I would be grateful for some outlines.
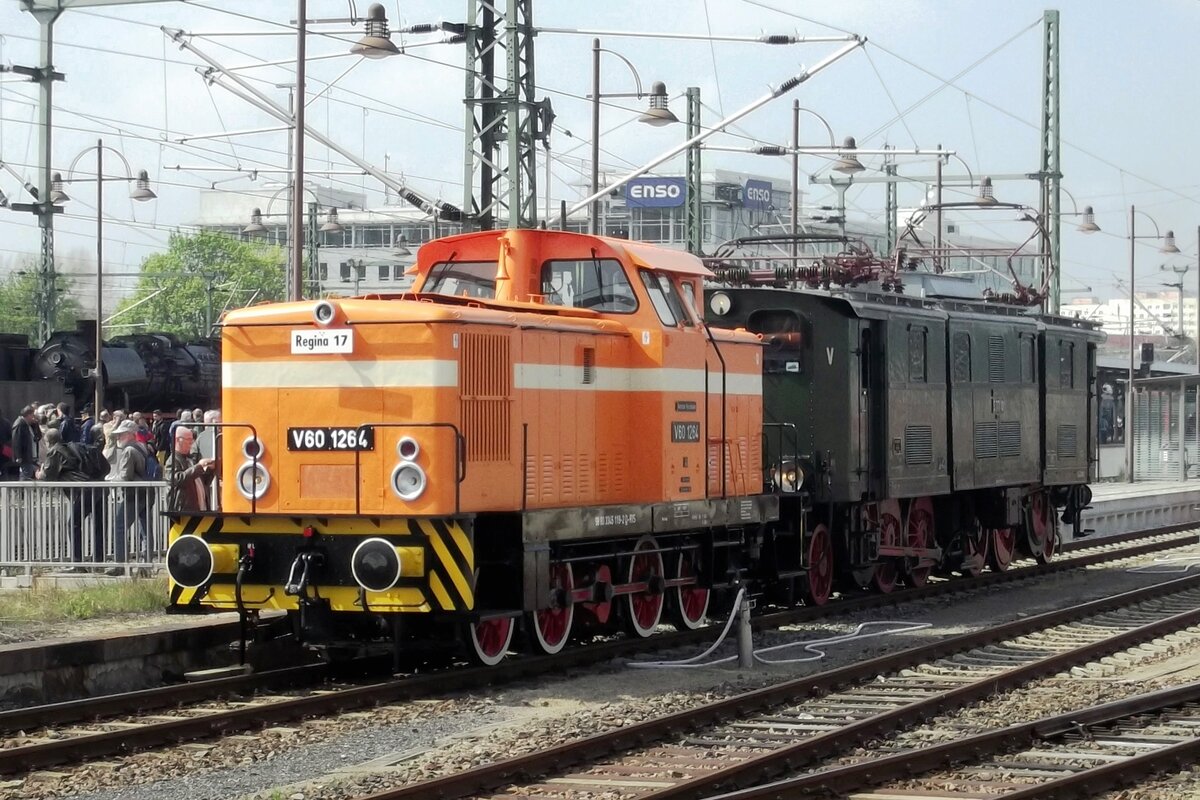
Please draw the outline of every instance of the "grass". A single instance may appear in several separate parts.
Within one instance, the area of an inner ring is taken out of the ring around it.
[[[168,593],[165,578],[141,580],[122,581],[71,589],[52,587],[0,593],[0,622],[34,622],[51,623],[98,618],[125,614],[161,611],[167,602]]]

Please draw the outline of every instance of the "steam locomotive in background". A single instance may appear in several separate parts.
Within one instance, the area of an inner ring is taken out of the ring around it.
[[[142,410],[183,406],[214,407],[220,401],[220,348],[217,339],[185,342],[170,333],[140,333],[119,336],[106,340],[102,353],[105,404],[111,407]],[[76,411],[89,403],[95,391],[93,374],[95,329],[93,320],[78,321],[76,330],[55,332],[41,348],[30,347],[27,335],[0,333],[0,411],[10,416],[26,403],[67,401]]]

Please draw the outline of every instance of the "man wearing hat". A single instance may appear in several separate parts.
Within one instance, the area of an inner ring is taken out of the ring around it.
[[[92,413],[92,409],[91,405],[84,405],[80,413],[81,420],[78,441],[85,444],[90,444],[92,441],[91,431],[95,423]]]
[[[136,439],[138,427],[132,420],[124,419],[114,426],[112,432],[116,442],[116,469],[109,474],[108,480],[116,482],[146,481],[146,461],[150,456],[147,450]],[[139,545],[145,542],[147,535],[147,515],[150,503],[149,494],[144,488],[128,487],[117,493],[118,500],[115,512],[115,561],[122,562],[126,561],[128,528],[131,522],[137,522],[140,529],[137,541]]]

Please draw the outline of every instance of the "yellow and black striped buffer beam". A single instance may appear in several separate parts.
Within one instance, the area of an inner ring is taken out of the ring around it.
[[[475,564],[473,538],[468,522],[451,519],[403,518],[316,518],[219,516],[180,517],[170,526],[169,545],[183,535],[197,535],[216,547],[226,542],[252,538],[260,553],[272,547],[274,538],[281,547],[294,547],[295,537],[302,536],[305,528],[312,527],[321,539],[344,536],[353,538],[384,537],[402,551],[409,551],[415,557],[402,559],[406,576],[423,579],[416,607],[410,594],[416,587],[405,590],[403,598],[370,594],[370,605],[385,610],[464,612],[474,610]],[[210,588],[190,589],[171,583],[171,605],[210,605],[225,608],[228,604],[224,583],[229,581],[228,576],[220,576]],[[330,599],[335,610],[360,610],[357,587],[322,587],[322,597]],[[289,607],[293,604],[282,596],[281,589],[275,593],[271,607]],[[251,578],[246,585],[258,583]]]

